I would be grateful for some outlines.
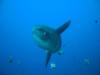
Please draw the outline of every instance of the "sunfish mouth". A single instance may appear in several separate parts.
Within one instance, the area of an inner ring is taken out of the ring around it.
[[[45,30],[38,28],[40,29],[35,29],[37,30],[33,31],[33,34],[37,36],[39,38],[41,39],[39,40],[48,41],[46,40],[50,39],[50,33],[46,31],[43,31]]]

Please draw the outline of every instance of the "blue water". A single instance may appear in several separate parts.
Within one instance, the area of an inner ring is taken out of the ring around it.
[[[100,75],[100,0],[0,0],[0,75]],[[33,41],[32,36],[32,26],[40,24],[44,24],[51,27],[56,29],[64,23],[68,21],[70,18],[71,22],[71,23],[68,29],[62,34],[61,35],[63,43],[62,44],[62,49],[64,52],[60,57],[58,54],[54,54],[49,62],[53,63],[52,62],[56,64],[56,68],[55,70],[51,70],[49,66],[46,70],[45,65],[45,61],[46,55],[43,49],[39,48]]]

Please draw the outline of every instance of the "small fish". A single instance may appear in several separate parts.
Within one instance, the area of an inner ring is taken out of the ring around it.
[[[50,67],[52,70],[56,69],[56,64],[52,63],[51,62]]]

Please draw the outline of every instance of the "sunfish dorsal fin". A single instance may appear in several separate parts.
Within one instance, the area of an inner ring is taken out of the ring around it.
[[[56,29],[56,31],[59,35],[60,34],[66,30],[69,26],[71,22],[70,19],[69,21],[63,24],[63,25]]]
[[[51,52],[47,52],[46,61],[45,66],[47,67],[48,64],[50,60],[52,53]]]

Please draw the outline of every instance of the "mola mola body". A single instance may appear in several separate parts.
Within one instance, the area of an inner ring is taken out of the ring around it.
[[[60,36],[62,32],[64,32],[69,26],[71,22],[70,19],[69,21],[60,26],[59,28],[55,29],[52,28],[45,25],[38,25],[33,27],[32,30],[32,37],[34,41],[40,48],[44,49],[47,54],[46,59],[45,66],[47,66],[49,62],[52,55],[53,54],[60,51],[62,41],[61,40],[61,36]]]

